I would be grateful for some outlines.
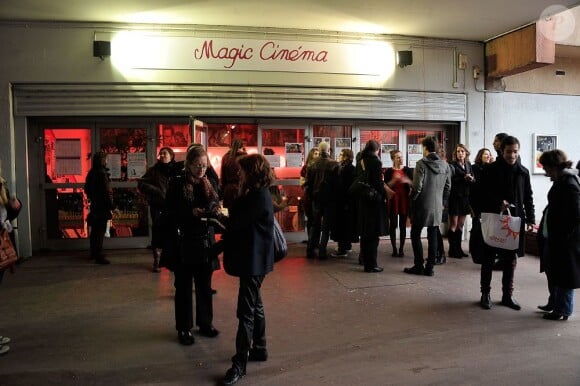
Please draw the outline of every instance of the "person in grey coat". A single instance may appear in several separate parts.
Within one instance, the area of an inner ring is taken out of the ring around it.
[[[447,162],[441,159],[436,152],[437,143],[434,137],[427,137],[422,139],[421,144],[423,148],[423,158],[417,162],[414,172],[411,197],[412,201],[411,208],[411,238],[414,256],[414,265],[409,268],[405,268],[404,272],[410,274],[434,276],[433,268],[437,251],[437,230],[441,222],[443,211],[443,203],[448,200],[451,184],[451,174]],[[423,250],[420,237],[423,227],[427,227],[428,253],[426,266],[424,266]]]

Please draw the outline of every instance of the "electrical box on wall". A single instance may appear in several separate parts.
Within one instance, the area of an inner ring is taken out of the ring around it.
[[[468,56],[465,54],[460,53],[459,55],[458,53],[458,69],[462,69],[463,70],[467,68]]]

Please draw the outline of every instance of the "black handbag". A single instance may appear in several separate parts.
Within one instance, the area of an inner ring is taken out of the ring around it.
[[[469,251],[473,261],[476,264],[482,264],[484,257],[484,243],[480,219],[476,217],[473,218],[472,227],[470,232],[469,247]]]

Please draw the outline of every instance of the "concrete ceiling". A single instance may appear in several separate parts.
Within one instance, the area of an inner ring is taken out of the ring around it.
[[[535,21],[549,13],[578,5],[578,0],[559,1],[560,6],[555,6],[552,0],[403,0],[186,0],[0,0],[0,21],[84,22],[145,23],[157,24],[214,25],[268,27],[388,34],[483,41]]]

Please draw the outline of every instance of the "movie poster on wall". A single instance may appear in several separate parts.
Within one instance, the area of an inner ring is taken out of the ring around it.
[[[383,165],[383,168],[388,168],[393,167],[393,162],[391,158],[390,152],[397,149],[399,145],[395,144],[381,144],[381,161]]]
[[[352,139],[350,138],[335,138],[335,142],[334,151],[335,159],[338,161],[340,153],[345,149],[351,149]]]
[[[286,161],[286,167],[301,167],[303,159],[303,143],[285,143]]]
[[[422,145],[420,144],[408,144],[407,159],[407,166],[410,168],[415,168],[416,164],[417,161],[423,158]]]
[[[321,142],[327,142],[330,146],[331,139],[330,141],[330,137],[314,137],[312,138],[313,144],[313,148],[318,148],[318,147]]]

